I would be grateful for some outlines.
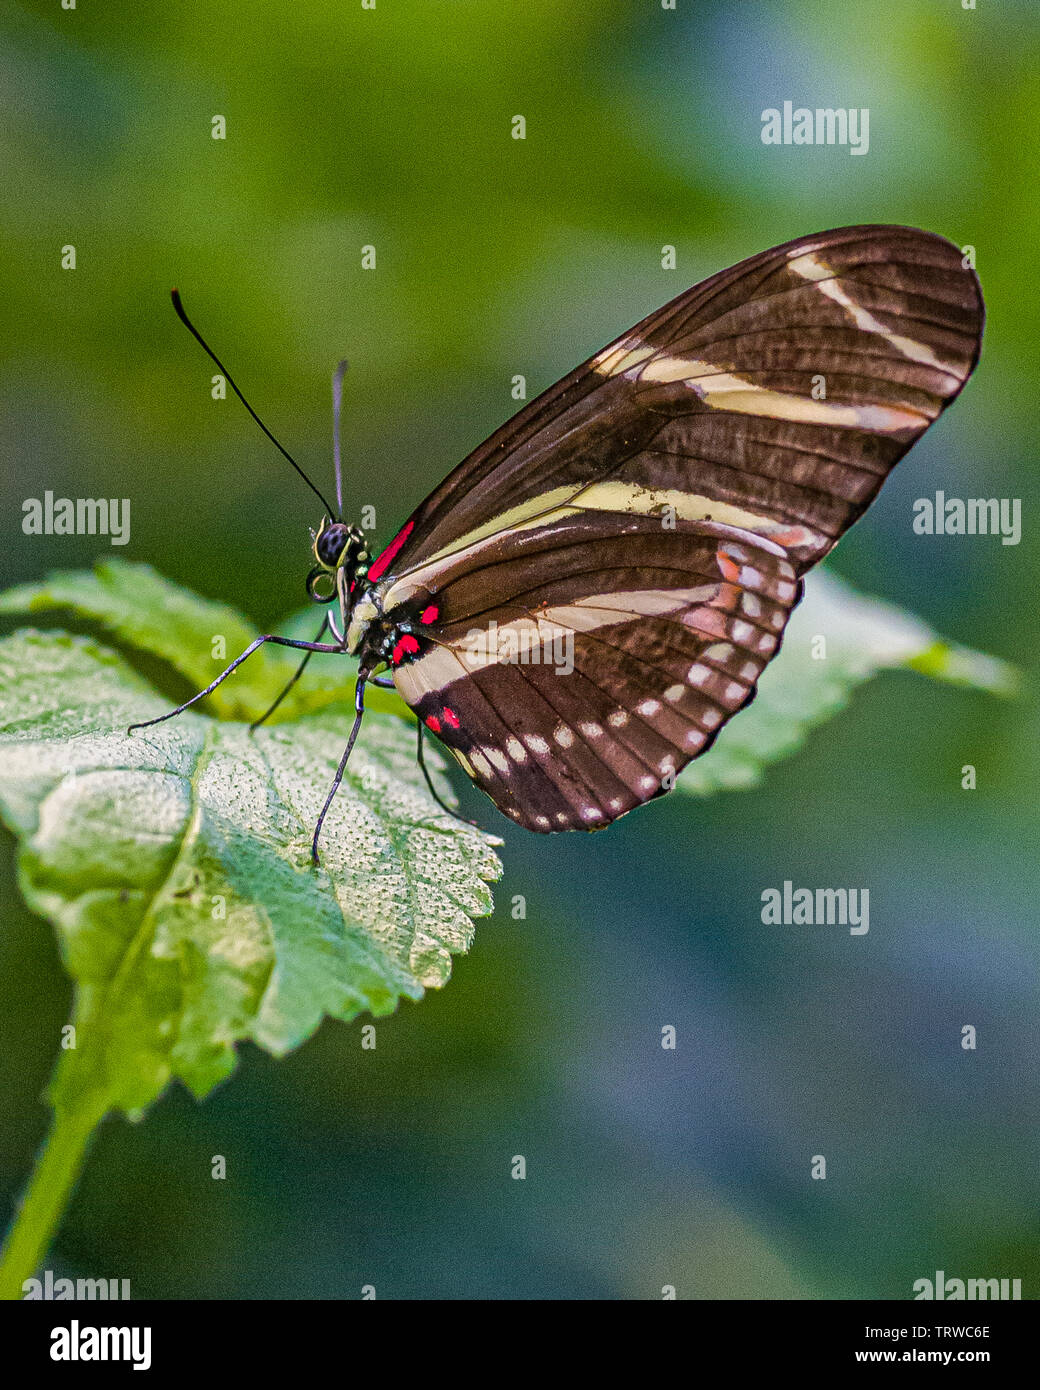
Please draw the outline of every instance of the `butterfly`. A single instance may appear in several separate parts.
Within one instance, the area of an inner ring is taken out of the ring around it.
[[[357,656],[354,728],[312,840],[315,862],[321,826],[362,723],[366,683],[393,685],[418,719],[420,763],[424,730],[434,736],[506,817],[534,832],[599,829],[669,789],[684,764],[705,753],[728,720],[752,700],[763,668],[776,656],[806,575],[869,506],[891,469],[961,390],[978,361],[985,313],[978,279],[955,246],[935,234],[899,226],[865,225],[800,237],[751,257],[678,295],[528,404],[449,474],[374,557],[361,530],[343,521],[338,415],[344,363],[334,378],[337,508],[332,508],[284,450],[327,509],[314,538],[308,593],[329,610],[313,643],[262,635],[188,706],[208,693],[263,642],[316,651]],[[214,360],[221,364],[184,314],[175,290],[177,312]]]

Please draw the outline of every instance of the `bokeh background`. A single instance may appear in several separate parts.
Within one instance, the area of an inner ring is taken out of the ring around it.
[[[532,395],[678,290],[755,251],[801,233],[863,220],[918,224],[975,247],[990,316],[982,366],[961,400],[905,462],[834,560],[840,574],[921,614],[946,635],[1010,658],[1026,670],[1026,697],[1016,705],[894,674],[878,680],[753,792],[660,801],[598,837],[529,837],[468,799],[505,838],[500,904],[446,989],[378,1024],[376,1051],[360,1050],[360,1026],[329,1025],[284,1062],[244,1047],[237,1076],[202,1104],[171,1090],[142,1124],[107,1122],[49,1264],[60,1272],[129,1278],[136,1297],[356,1297],[368,1283],[383,1297],[550,1298],[685,1297],[906,1298],[920,1276],[1019,1277],[1037,1295],[1037,900],[1036,456],[1040,10],[1028,0],[964,10],[958,0],[615,2],[359,0],[211,0],[206,4],[11,1],[1,32],[3,582],[124,554],[269,623],[302,602],[313,500],[234,402],[210,399],[210,367],[168,308],[173,283],[270,425],[324,483],[330,479],[329,371],[349,355],[344,437],[350,510],[375,505],[383,539],[450,467],[515,409],[509,382],[522,372]],[[4,837],[0,950],[0,1175],[5,1203],[17,1195],[47,1122],[40,1100],[70,1001],[49,928],[21,906]],[[130,497],[132,543],[21,535],[21,502],[50,487],[57,495]],[[871,931],[761,925],[760,893],[784,881],[870,887]],[[935,493],[1023,498],[1023,542],[914,536],[911,504]],[[870,151],[762,146],[760,112],[783,103],[870,108]],[[978,1051],[960,1050],[962,1024],[978,1027]],[[978,790],[960,790],[962,764],[978,766]],[[813,1154],[828,1156],[827,1181],[809,1180]],[[212,1154],[227,1155],[229,1179],[210,1179]],[[527,1156],[527,1181],[510,1180],[512,1155]],[[662,1025],[678,1028],[677,1050],[660,1049]],[[676,246],[677,270],[660,269],[664,244]],[[67,243],[77,246],[76,271],[59,268]],[[226,116],[227,139],[211,139],[213,115]]]

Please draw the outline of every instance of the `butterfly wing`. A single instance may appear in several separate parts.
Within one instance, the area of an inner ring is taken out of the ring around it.
[[[935,234],[902,227],[864,226],[809,235],[752,257],[679,295],[530,403],[479,447],[424,501],[372,569],[374,577],[448,553],[571,504],[629,512],[675,504],[681,514],[730,508],[733,524],[797,533],[782,541],[803,568],[821,557],[873,499],[891,468],[964,385],[977,360],[983,324],[982,298],[974,271],[964,268],[959,249]]]
[[[463,462],[421,506],[370,569],[388,612],[432,614],[394,667],[397,687],[507,814],[536,830],[602,824],[663,790],[675,770],[707,747],[714,733],[748,698],[798,596],[797,580],[864,511],[897,461],[958,393],[977,362],[984,316],[979,284],[955,247],[931,233],[870,225],[816,234],[764,252],[681,294],[533,401]],[[467,659],[474,632],[506,632],[533,646],[532,621],[557,645],[570,630],[575,669],[565,680],[558,662],[495,659],[478,667]],[[761,635],[754,630],[756,602],[768,615]],[[605,732],[579,738],[583,722]]]
[[[414,654],[403,655],[393,671],[399,693],[506,815],[533,830],[596,829],[671,787],[678,769],[707,748],[726,720],[751,699],[759,673],[779,648],[783,628],[801,590],[794,567],[779,549],[710,523],[682,523],[672,532],[650,517],[627,521],[622,536],[612,519],[583,517],[566,522],[492,567],[462,574],[438,593],[438,616]]]

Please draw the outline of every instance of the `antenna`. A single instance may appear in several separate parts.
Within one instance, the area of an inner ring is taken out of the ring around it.
[[[333,430],[334,462],[338,515],[341,519],[343,513],[340,432],[340,421],[343,378],[350,363],[345,359],[340,361],[333,375]]]
[[[236,395],[252,418],[323,504],[327,514],[332,518],[338,517],[339,513],[334,511],[322,494],[300,466],[270,431],[250,405],[226,368],[187,316],[178,290],[174,288],[171,292],[171,298],[175,311],[181,321],[220,370]]]

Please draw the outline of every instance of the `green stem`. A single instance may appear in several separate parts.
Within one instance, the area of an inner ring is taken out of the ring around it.
[[[93,1135],[104,1114],[104,1108],[86,1107],[82,1110],[58,1109],[25,1194],[15,1215],[0,1261],[0,1299],[14,1300],[23,1298],[23,1282],[34,1276],[40,1266],[55,1235],[79,1174]]]

